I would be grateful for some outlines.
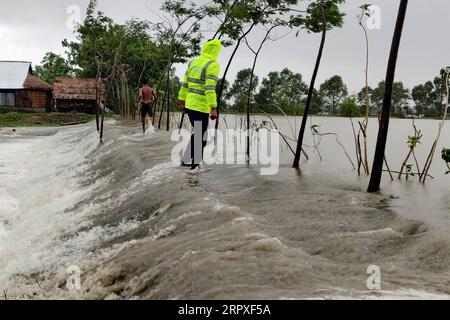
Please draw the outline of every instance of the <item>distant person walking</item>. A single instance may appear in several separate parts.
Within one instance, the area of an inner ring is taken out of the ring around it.
[[[187,113],[191,124],[194,130],[189,144],[182,159],[182,166],[189,166],[193,169],[197,168],[203,159],[203,151],[207,143],[207,137],[205,137],[208,127],[210,116],[211,120],[217,120],[217,105],[216,86],[219,80],[220,66],[216,60],[222,48],[220,40],[215,39],[207,42],[204,46],[201,56],[191,61],[185,75],[183,83],[178,96],[178,103],[180,110]]]
[[[153,111],[154,104],[157,99],[156,93],[154,89],[148,85],[148,80],[144,79],[142,82],[142,86],[139,90],[139,99],[141,103],[140,109],[141,113],[141,120],[143,128],[143,131],[145,134],[148,122],[152,124],[152,119],[154,115],[154,109]],[[150,119],[147,119],[147,115],[148,115]]]

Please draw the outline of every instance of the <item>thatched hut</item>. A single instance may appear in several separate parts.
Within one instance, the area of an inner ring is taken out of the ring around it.
[[[91,114],[95,113],[98,104],[104,102],[105,98],[105,86],[103,82],[93,78],[69,78],[62,77],[57,78],[53,86],[53,96],[55,103],[55,108],[57,112],[79,112]]]

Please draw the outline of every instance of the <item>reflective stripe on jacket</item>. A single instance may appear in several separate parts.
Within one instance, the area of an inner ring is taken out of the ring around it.
[[[184,101],[187,109],[209,114],[212,108],[216,108],[217,106],[216,86],[219,79],[220,70],[220,66],[216,59],[222,48],[221,44],[219,40],[211,40],[204,45],[202,55],[191,62],[186,72],[182,86],[178,96],[179,100]]]

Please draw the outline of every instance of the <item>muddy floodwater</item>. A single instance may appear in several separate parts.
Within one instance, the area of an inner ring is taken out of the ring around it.
[[[450,148],[450,123],[446,123],[430,173],[433,177],[423,186],[416,177],[391,181],[387,173],[382,180],[382,193],[367,194],[368,176],[358,176],[333,134],[324,136],[319,146],[321,161],[309,129],[305,144],[310,160],[303,158],[300,171],[292,169],[292,153],[284,142],[280,141],[280,167],[276,175],[262,176],[259,165],[206,165],[200,171],[192,172],[171,161],[171,153],[175,143],[170,141],[170,133],[159,130],[143,135],[135,122],[116,119],[107,121],[105,143],[99,144],[94,123],[65,128],[21,128],[14,132],[7,128],[0,128],[0,291],[10,299],[262,299],[391,299],[450,298],[450,175],[444,175],[448,168],[440,157],[442,147]],[[387,153],[387,160],[392,170],[398,171],[408,152],[407,136],[414,134],[411,120],[395,120],[391,121]],[[336,133],[340,142],[356,163],[352,126],[349,119],[313,117],[309,125],[318,125],[320,133]],[[416,153],[419,164],[423,165],[436,134],[438,122],[434,120],[416,120],[415,124],[424,134]],[[281,132],[289,138],[297,134],[301,118],[274,117]],[[367,283],[369,265],[379,267],[381,274],[381,290],[368,290]],[[371,165],[378,126],[375,118],[369,124],[369,157]],[[227,115],[227,127],[238,128],[241,120],[238,116]],[[69,291],[66,281],[79,274],[79,282]],[[262,122],[257,116],[251,121]]]

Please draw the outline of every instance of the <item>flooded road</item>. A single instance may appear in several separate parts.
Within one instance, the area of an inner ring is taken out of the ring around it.
[[[369,177],[357,175],[334,137],[324,137],[320,145],[321,161],[313,148],[304,147],[311,159],[303,159],[301,171],[291,169],[292,155],[287,147],[280,142],[282,150],[278,175],[262,176],[258,167],[208,165],[198,172],[183,169],[171,161],[172,143],[168,132],[156,131],[142,136],[136,123],[111,119],[107,124],[105,144],[100,144],[93,123],[69,128],[0,130],[0,290],[5,290],[9,298],[26,299],[70,298],[85,299],[243,299],[450,298],[450,187],[445,164],[437,155],[431,173],[436,178],[423,185],[413,179],[391,182],[388,175],[383,181],[383,192],[373,195],[365,193]],[[398,170],[408,151],[407,136],[413,129],[409,120],[392,120],[387,155],[392,170]],[[319,125],[321,133],[334,132],[354,159],[353,133],[349,119],[317,118],[310,123]],[[423,164],[435,135],[437,121],[417,119],[416,124],[425,134],[417,153],[418,160]],[[368,266],[378,266],[381,271],[381,290],[368,290]],[[298,129],[300,119],[275,117],[278,125],[287,136]],[[66,283],[71,274],[68,270],[79,270],[81,287],[68,291]],[[373,149],[377,127],[375,119],[370,123],[369,146]],[[438,148],[450,146],[450,138],[447,127]],[[233,128],[240,120],[235,116],[227,116],[228,125]],[[313,145],[313,137],[308,135],[306,145]]]

